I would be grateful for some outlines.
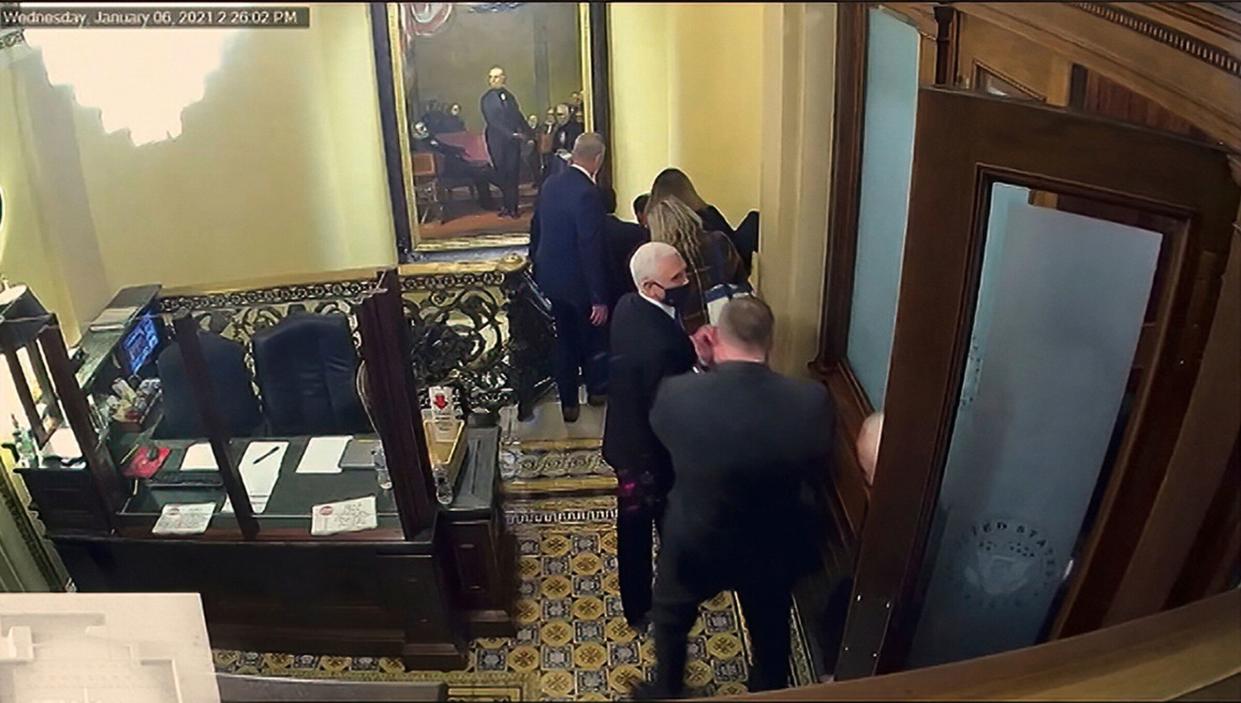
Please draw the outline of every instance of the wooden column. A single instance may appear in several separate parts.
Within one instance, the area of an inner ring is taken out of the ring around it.
[[[358,313],[362,344],[362,356],[366,364],[367,395],[370,399],[370,410],[383,446],[392,481],[395,500],[406,540],[414,540],[420,531],[433,523],[437,511],[427,443],[417,400],[418,391],[410,362],[408,327],[403,310],[399,278],[395,269],[387,269],[380,275],[378,289],[363,300]]]
[[[839,4],[837,10],[835,121],[832,152],[831,197],[828,218],[828,250],[825,271],[823,315],[820,334],[819,357],[810,365],[822,372],[844,359],[851,308],[859,213],[866,76],[866,60],[868,25],[868,8],[862,5]]]
[[[956,84],[958,69],[958,40],[960,23],[958,11],[950,6],[941,4],[934,7],[933,11],[937,26],[936,38],[935,77],[935,84],[939,86],[952,87]]]
[[[15,349],[7,348],[3,350],[14,385],[17,394],[29,424],[36,440],[41,446],[47,442],[49,437],[38,410],[36,402]],[[50,389],[44,386],[45,392]]]
[[[209,371],[198,336],[199,326],[187,310],[183,309],[176,314],[173,323],[179,348],[201,418],[236,519],[245,539],[252,540],[257,536],[259,526],[242,479],[231,455],[228,432],[217,407]]]
[[[56,316],[52,314],[48,325],[38,334],[38,341],[49,366],[55,390],[63,405],[66,418],[77,440],[91,476],[108,515],[109,526],[115,531],[115,514],[120,508],[126,492],[118,472],[109,453],[101,447],[99,437],[95,430],[85,393],[78,384]]]

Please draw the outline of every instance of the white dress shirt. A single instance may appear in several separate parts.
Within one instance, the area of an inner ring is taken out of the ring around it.
[[[596,183],[596,177],[580,165],[575,163],[570,163],[571,167],[578,170],[584,174],[589,178],[592,183]]]
[[[675,320],[676,318],[676,309],[673,307],[661,301],[656,300],[647,296],[644,292],[638,291],[639,296],[648,302],[664,311],[667,315]]]

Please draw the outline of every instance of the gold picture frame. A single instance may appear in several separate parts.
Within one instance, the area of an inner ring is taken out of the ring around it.
[[[459,236],[439,236],[432,238],[421,236],[426,213],[419,214],[414,157],[413,131],[415,115],[411,114],[411,101],[406,88],[411,67],[406,65],[408,33],[402,31],[402,3],[370,3],[381,121],[399,260],[403,263],[424,259],[429,254],[487,249],[506,251],[528,244],[528,225],[514,218],[511,231],[466,232]],[[610,100],[607,77],[607,16],[605,3],[576,3],[582,120],[585,130],[599,132],[607,139],[610,125]],[[531,3],[440,3],[462,12],[494,12],[515,11]],[[611,182],[606,164],[600,182]]]

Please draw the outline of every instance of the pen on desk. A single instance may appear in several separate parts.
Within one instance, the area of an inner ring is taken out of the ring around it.
[[[278,447],[273,447],[252,462],[254,464],[261,463],[265,459],[277,452]]]

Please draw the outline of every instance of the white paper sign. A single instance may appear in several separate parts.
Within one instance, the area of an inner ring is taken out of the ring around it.
[[[201,534],[205,532],[209,524],[215,509],[215,502],[189,504],[170,504],[164,505],[161,514],[152,530],[153,534]]]
[[[239,472],[251,503],[254,513],[261,513],[265,511],[266,505],[279,476],[279,472],[288,445],[288,441],[254,441],[249,444],[238,466]],[[222,513],[233,513],[231,503],[227,498],[221,509]]]
[[[298,474],[313,473],[324,473],[335,474],[341,472],[340,461],[352,437],[348,436],[331,437],[325,436],[310,439],[296,470]]]
[[[210,444],[206,442],[200,442],[188,447],[180,467],[182,471],[218,470],[217,463]]]
[[[455,395],[453,389],[447,386],[431,386],[428,390],[430,409],[433,421],[450,421],[456,419],[455,410]]]
[[[374,495],[361,498],[318,505],[312,507],[312,519],[311,534],[317,536],[374,529],[377,525],[376,504]]]

